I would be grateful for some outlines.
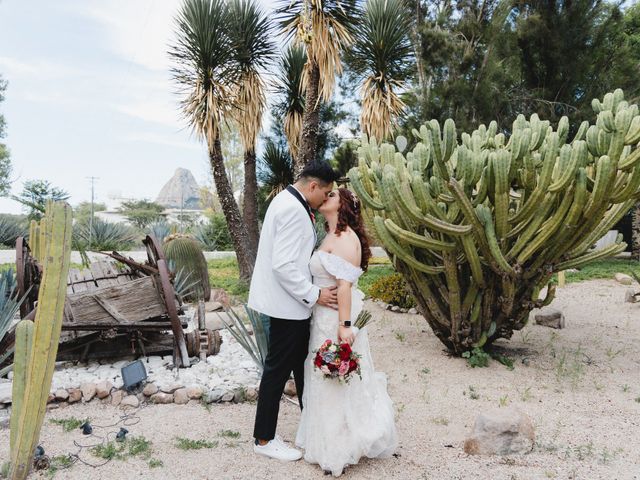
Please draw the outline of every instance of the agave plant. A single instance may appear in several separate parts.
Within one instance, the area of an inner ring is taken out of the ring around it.
[[[172,233],[172,225],[164,219],[162,219],[151,223],[147,226],[146,232],[154,237],[161,242]]]
[[[389,138],[398,117],[405,106],[397,92],[411,73],[412,63],[409,61],[412,53],[410,40],[408,35],[411,25],[411,17],[404,0],[369,0],[365,7],[362,21],[355,33],[353,47],[346,53],[346,60],[351,70],[362,82],[361,92],[362,108],[360,123],[363,132],[380,140]]]
[[[92,224],[82,223],[74,225],[74,248],[82,250],[97,250],[101,251],[118,250],[126,250],[134,246],[138,240],[138,234],[130,227],[121,223],[112,223],[104,221],[98,218],[94,218]]]
[[[270,141],[266,144],[260,167],[259,178],[261,182],[268,190],[267,199],[272,198],[294,181],[294,176],[292,163],[292,159],[288,153],[274,143]]]
[[[265,361],[268,353],[268,343],[270,324],[269,317],[251,309],[245,305],[245,309],[247,316],[252,328],[252,333],[248,330],[242,318],[232,308],[224,309],[230,322],[220,315],[219,316],[229,332],[234,338],[249,354],[261,371],[263,370]]]
[[[0,342],[2,340],[11,327],[14,319],[19,310],[20,306],[27,296],[28,290],[21,298],[17,298],[17,285],[14,271],[11,268],[0,273]],[[10,352],[0,352],[0,364],[12,353]]]
[[[26,223],[18,217],[5,215],[0,215],[0,244],[10,247],[15,247],[15,242],[18,236],[27,237],[28,229]]]

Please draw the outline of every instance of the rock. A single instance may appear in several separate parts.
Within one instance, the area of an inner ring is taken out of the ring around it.
[[[9,411],[5,409],[1,412],[0,413],[0,429],[5,429],[9,428],[10,424],[10,418]]]
[[[222,398],[227,392],[224,390],[216,388],[208,393],[206,397],[206,402],[209,403],[218,403],[223,400],[222,399]]]
[[[235,397],[235,393],[231,391],[226,391],[222,397],[221,397],[220,401],[225,402],[231,402]]]
[[[218,311],[223,309],[223,304],[217,301],[207,301],[209,302],[205,302],[205,312],[213,312]]]
[[[635,290],[630,288],[625,291],[625,302],[628,303],[634,303],[637,301],[635,295]]]
[[[464,452],[471,455],[503,455],[528,453],[533,449],[535,438],[534,428],[531,419],[522,411],[514,407],[509,407],[492,410],[481,414],[476,418],[472,435],[464,441]]]
[[[175,391],[184,387],[185,386],[180,383],[176,382],[172,383],[172,384],[164,386],[160,386],[159,388],[161,392],[170,394],[175,392]]]
[[[236,403],[243,403],[245,400],[245,392],[244,388],[241,388],[237,389],[233,392],[234,394],[233,402]]]
[[[405,308],[400,308],[400,313],[406,313],[409,311]]]
[[[126,406],[136,408],[139,406],[139,399],[134,395],[128,395],[124,397],[120,403],[121,408]]]
[[[4,383],[0,383],[0,403],[11,403],[12,395],[12,382],[2,382]]]
[[[81,385],[82,397],[82,398],[84,402],[88,402],[92,400],[95,396],[96,394],[96,385],[93,383],[85,383]]]
[[[393,306],[390,304],[386,304],[385,309],[386,310],[392,310]]]
[[[539,313],[535,314],[535,320],[536,324],[547,327],[551,328],[560,329],[565,328],[565,318],[562,312],[556,309],[546,308]]]
[[[230,305],[230,298],[224,289],[220,288],[211,288],[211,294],[209,302],[218,302],[223,306],[228,308]]]
[[[174,392],[174,403],[183,405],[187,403],[189,399],[186,388],[180,388]]]
[[[256,389],[252,387],[248,387],[245,391],[245,399],[248,401],[253,401],[257,400],[258,394],[257,390]]]
[[[159,389],[158,388],[154,383],[147,383],[144,388],[142,393],[146,396],[151,396],[157,393]]]
[[[118,406],[121,404],[122,400],[125,396],[125,391],[121,390],[115,390],[111,395],[111,405],[114,406]]]
[[[292,396],[296,396],[297,392],[295,383],[293,379],[289,379],[286,383],[284,389],[284,393],[287,395]]]
[[[391,307],[391,311],[395,312],[399,312],[400,311],[400,307],[396,305],[395,305]]]
[[[408,311],[409,314],[417,314],[418,312],[416,308],[410,308]]]
[[[55,399],[58,401],[65,401],[69,398],[69,394],[67,390],[62,388],[55,390]]]
[[[174,174],[171,178],[162,188],[155,202],[169,208],[180,208],[195,209],[200,208],[200,188],[193,174],[187,169],[181,168],[177,168]]]
[[[173,398],[174,398],[173,394],[161,392],[158,392],[150,397],[150,401],[153,403],[158,404],[166,404],[173,403]]]
[[[619,283],[623,285],[631,285],[633,282],[633,278],[630,276],[626,274],[621,273],[617,273],[614,275],[614,279]]]
[[[96,384],[96,395],[99,399],[103,399],[110,395],[111,391],[113,387],[112,383],[108,381],[101,381]]]
[[[192,386],[186,389],[186,391],[187,395],[189,399],[199,399],[203,396],[203,391],[202,387],[198,386]]]
[[[54,393],[50,393],[47,400],[47,404],[51,403],[55,401],[55,395]]]
[[[82,398],[83,394],[81,389],[75,388],[73,388],[68,390],[69,395],[68,396],[68,402],[70,403],[74,403],[79,402]]]

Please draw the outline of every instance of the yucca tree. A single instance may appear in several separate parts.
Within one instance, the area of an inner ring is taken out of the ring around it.
[[[228,30],[239,71],[235,95],[236,108],[230,113],[239,125],[241,139],[244,149],[244,188],[243,215],[252,249],[256,252],[259,239],[256,164],[256,140],[262,125],[262,119],[266,104],[265,91],[265,84],[260,75],[270,64],[275,56],[275,46],[271,40],[272,24],[252,0],[232,0],[228,3],[229,17]]]
[[[299,152],[295,160],[294,170],[296,174],[308,163],[316,158],[320,102],[327,101],[331,98],[335,84],[335,78],[342,73],[341,51],[352,42],[354,26],[357,18],[358,0],[305,0],[299,1],[281,0],[280,14],[285,33],[293,37],[296,44],[304,44],[307,56],[303,84],[305,103]]]
[[[261,184],[267,189],[267,200],[269,200],[279,193],[294,181],[293,172],[292,158],[285,149],[269,140],[265,147],[261,162],[259,177]]]
[[[397,92],[411,72],[411,63],[412,50],[409,35],[411,24],[410,12],[404,0],[370,0],[366,3],[359,27],[354,34],[354,41],[346,56],[347,63],[352,71],[361,81],[361,92],[362,108],[360,120],[362,132],[381,140],[390,138],[398,116],[405,106]]]
[[[228,33],[230,15],[223,0],[185,0],[176,18],[176,38],[168,51],[175,64],[172,70],[173,78],[180,92],[184,97],[181,103],[182,112],[196,135],[207,142],[209,158],[217,193],[230,231],[238,261],[240,277],[245,282],[250,281],[256,252],[252,249],[249,236],[226,173],[220,142],[220,127],[224,117],[234,108],[234,94],[238,89],[238,80],[241,70],[236,60],[233,43]]]
[[[299,150],[305,104],[302,83],[307,56],[303,47],[299,45],[290,45],[281,58],[277,80],[278,91],[281,92],[284,98],[281,103],[282,107],[283,122],[284,132],[287,139],[290,154],[292,158],[297,158]]]

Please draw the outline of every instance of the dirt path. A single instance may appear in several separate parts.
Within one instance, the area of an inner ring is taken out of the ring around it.
[[[504,353],[517,360],[512,372],[494,360],[488,369],[470,369],[465,361],[448,357],[422,317],[385,312],[372,303],[368,305],[376,320],[369,330],[376,367],[388,374],[390,392],[396,407],[400,445],[398,458],[365,461],[345,472],[344,479],[620,479],[640,479],[640,305],[623,303],[625,288],[612,281],[593,281],[568,285],[559,292],[553,306],[564,311],[568,328],[558,331],[530,324],[509,342],[503,342]],[[283,464],[254,456],[250,444],[255,404],[213,404],[209,410],[198,404],[149,406],[136,411],[129,427],[130,435],[142,435],[152,442],[152,457],[161,460],[164,466],[151,469],[145,459],[114,460],[96,469],[78,463],[54,476],[63,479],[243,479],[326,478],[318,468],[301,462]],[[537,445],[533,453],[515,458],[471,457],[464,454],[461,447],[478,411],[513,404],[530,414],[536,427]],[[123,411],[94,402],[51,411],[46,418],[90,417],[98,426],[116,423]],[[64,433],[61,427],[46,421],[40,442],[51,456],[77,451],[73,442],[95,442],[76,431]],[[288,441],[293,440],[299,415],[296,406],[283,401],[278,432]],[[210,449],[183,451],[175,448],[175,436],[217,441],[219,445]],[[9,430],[0,430],[0,459],[7,459]],[[86,450],[80,457],[94,463],[100,462]],[[240,433],[238,439],[220,435],[226,430]],[[42,473],[33,476],[47,478]]]

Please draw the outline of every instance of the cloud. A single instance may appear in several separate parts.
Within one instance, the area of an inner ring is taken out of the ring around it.
[[[135,142],[142,142],[151,143],[179,148],[185,148],[187,149],[204,151],[205,147],[197,142],[196,140],[186,141],[171,137],[171,136],[150,132],[135,132],[124,137],[124,141]],[[188,135],[188,133],[184,133],[184,135]]]

